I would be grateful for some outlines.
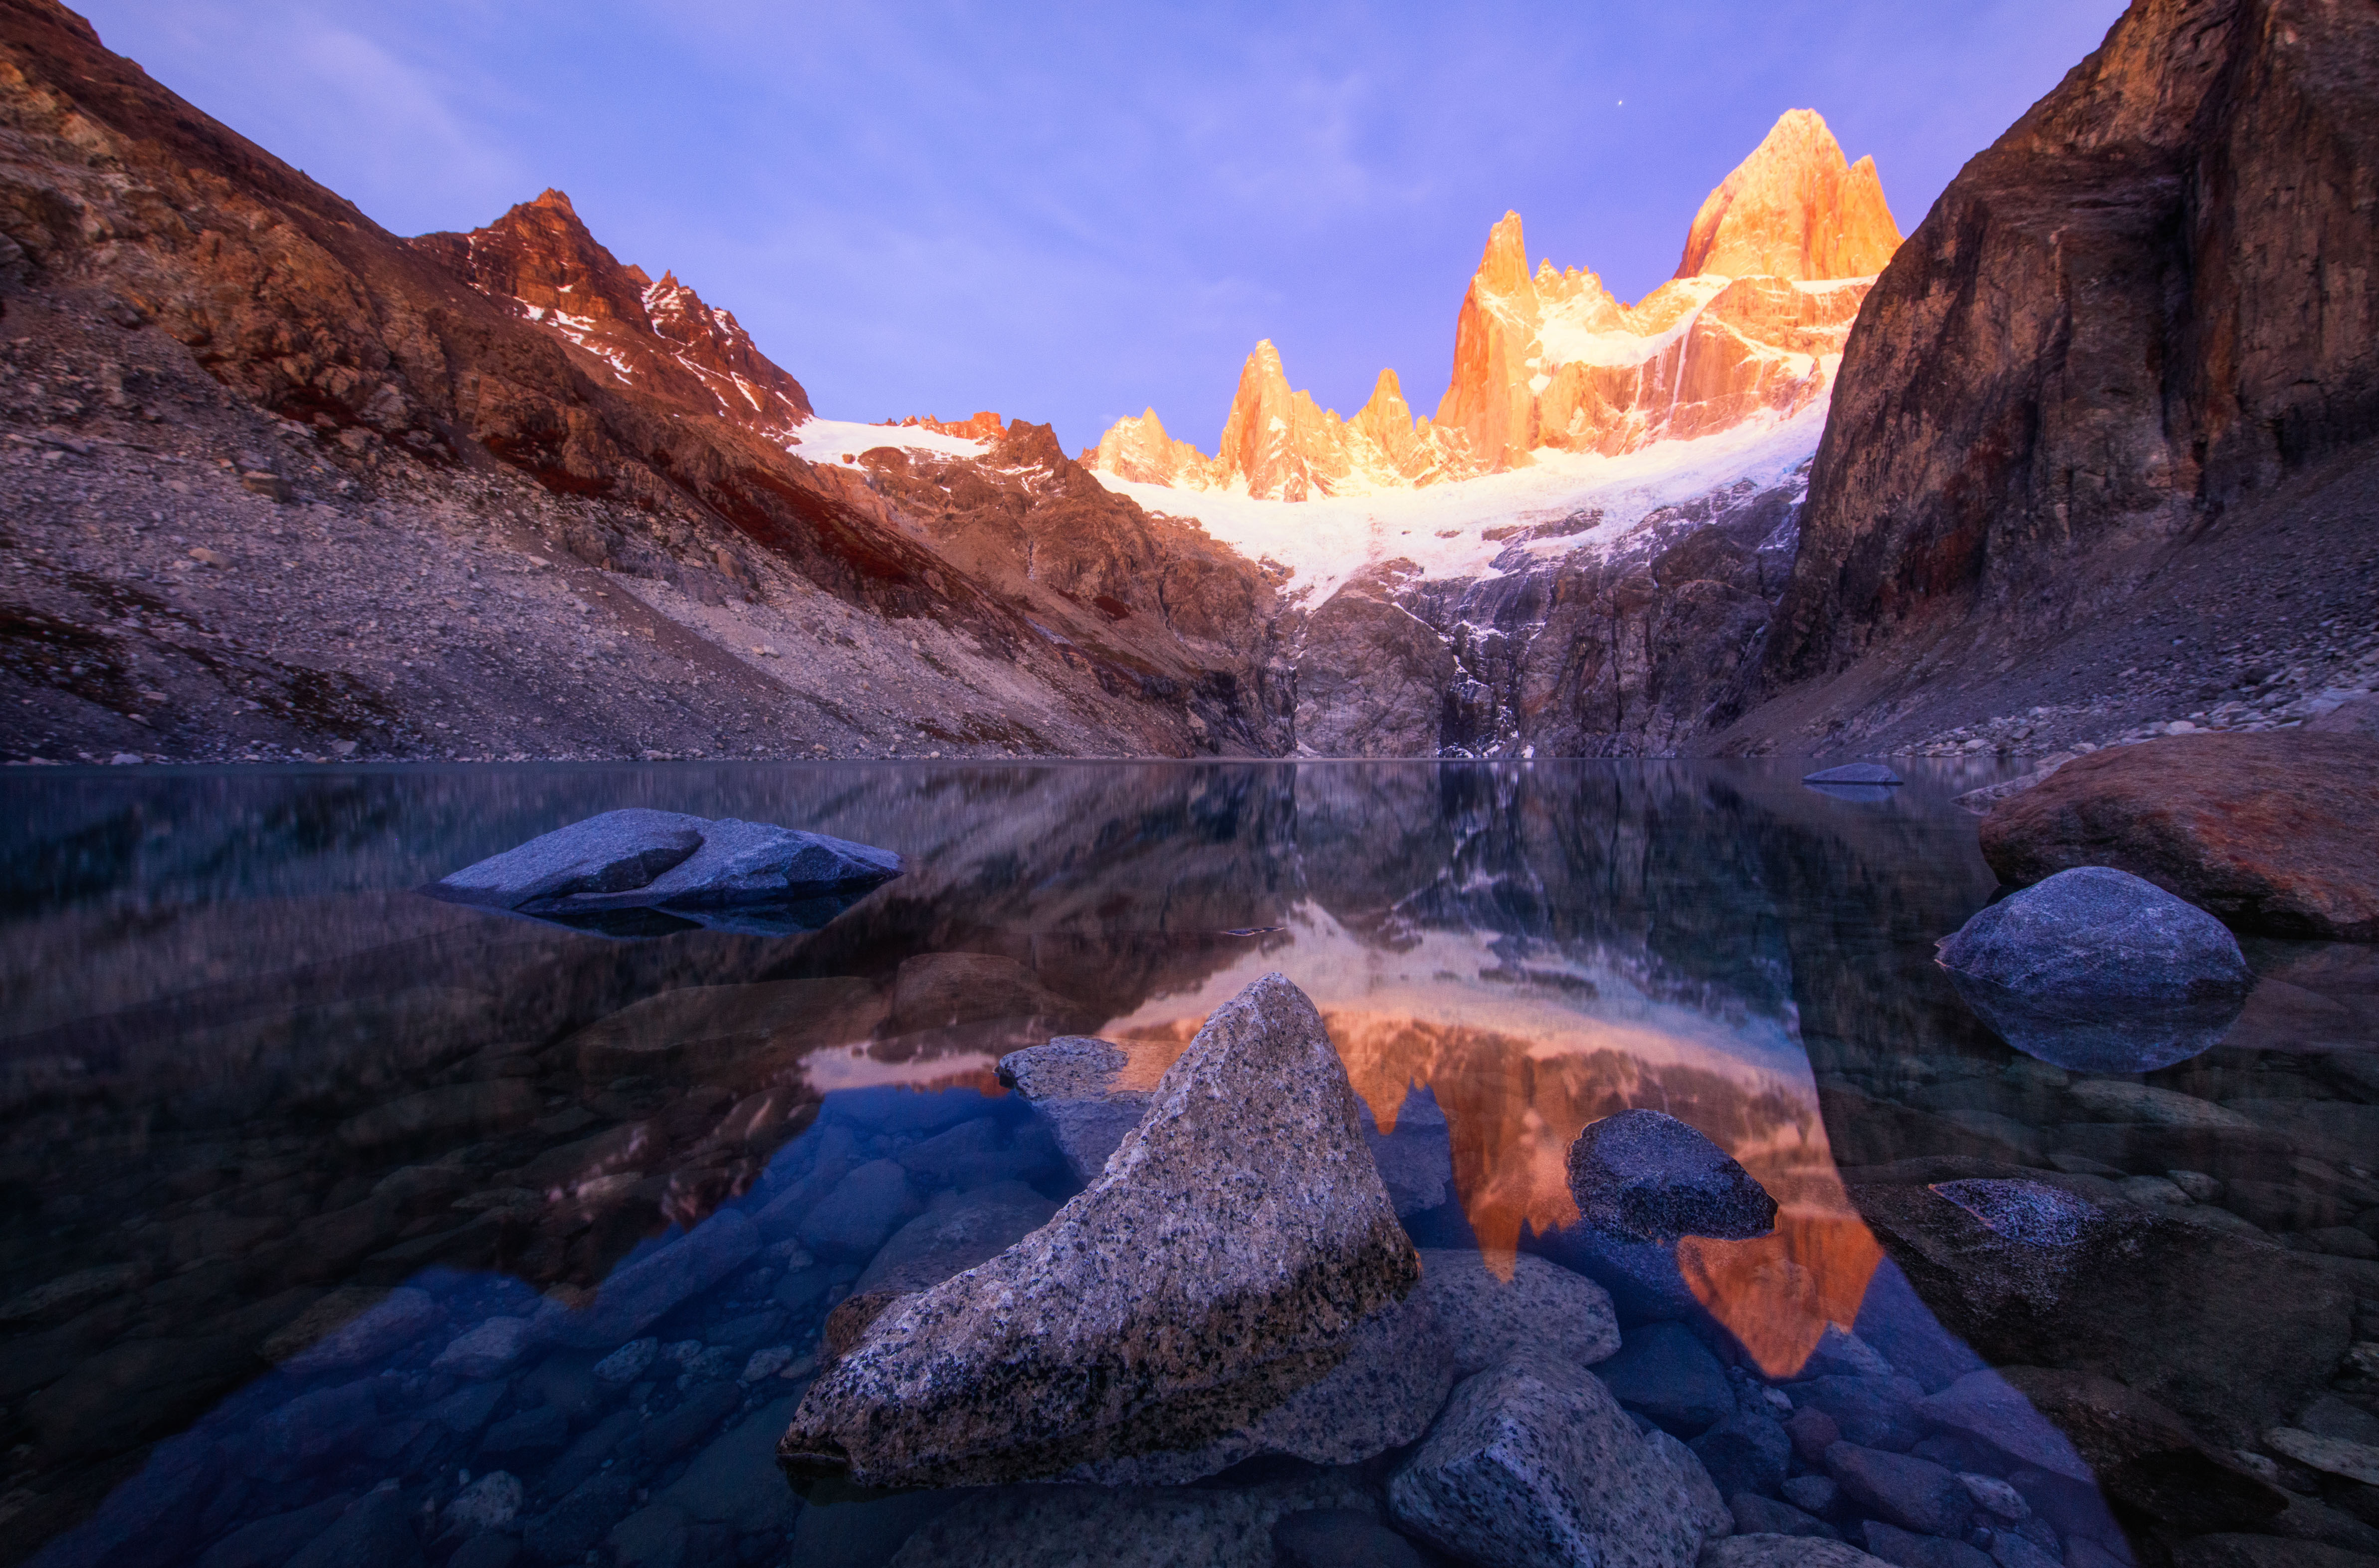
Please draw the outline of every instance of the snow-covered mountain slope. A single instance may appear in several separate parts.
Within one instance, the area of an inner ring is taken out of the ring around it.
[[[1214,537],[1250,559],[1287,567],[1286,597],[1317,609],[1351,578],[1387,562],[1407,562],[1416,577],[1474,580],[1525,567],[1513,560],[1516,549],[1530,561],[1553,560],[1583,550],[1605,555],[1627,539],[1649,514],[1745,480],[1761,491],[1778,487],[1813,457],[1824,429],[1825,409],[1820,404],[1696,440],[1665,441],[1621,454],[1547,452],[1530,467],[1419,488],[1285,501],[1232,490],[1195,490],[1132,481],[1099,471],[1099,482],[1150,511],[1196,520]]]

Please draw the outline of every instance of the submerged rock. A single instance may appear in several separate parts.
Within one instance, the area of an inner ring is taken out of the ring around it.
[[[1705,1500],[1690,1495],[1671,1458],[1642,1435],[1592,1373],[1540,1357],[1524,1357],[1476,1375],[1460,1385],[1429,1437],[1388,1485],[1389,1505],[1398,1524],[1470,1562],[1500,1568],[1565,1568],[1577,1563],[1625,1563],[1640,1568],[1688,1568],[1703,1543]]]
[[[1467,1377],[1532,1349],[1568,1364],[1585,1366],[1607,1360],[1621,1347],[1621,1337],[1609,1293],[1590,1279],[1530,1255],[1516,1256],[1509,1279],[1501,1278],[1474,1249],[1423,1249],[1421,1293],[1435,1311],[1458,1375]]]
[[[1420,1270],[1363,1142],[1353,1092],[1310,1001],[1278,974],[1261,979],[1216,1012],[1155,1089],[1145,1120],[1123,1140],[1096,1183],[1009,1250],[930,1290],[895,1302],[807,1393],[779,1450],[796,1478],[841,1478],[869,1487],[989,1484],[1048,1477],[1096,1461],[1197,1451],[1245,1427],[1347,1360],[1359,1324],[1411,1292]]]
[[[1710,1543],[1699,1560],[1698,1568],[1892,1568],[1891,1564],[1845,1543],[1783,1534],[1746,1534]]]
[[[1310,1479],[1230,1489],[1118,1489],[1076,1486],[1038,1486],[972,1494],[916,1531],[891,1560],[890,1568],[1052,1568],[1058,1564],[1096,1562],[1102,1568],[1169,1568],[1192,1562],[1203,1568],[1276,1568],[1275,1528],[1286,1518],[1324,1510],[1369,1520],[1377,1506],[1359,1475],[1326,1472]],[[831,1523],[841,1509],[813,1509],[803,1514]],[[809,1562],[796,1542],[795,1561]]]
[[[1902,784],[1902,779],[1888,766],[1873,763],[1858,763],[1835,766],[1804,776],[1804,784],[1870,786],[1893,786]]]
[[[2107,867],[2092,866],[2065,871],[1977,912],[1937,947],[1940,963],[1952,972],[2040,1002],[2145,999],[2176,1003],[2244,995],[2253,981],[2235,937],[2213,916],[2135,875]]]
[[[759,932],[814,928],[854,896],[902,874],[902,862],[889,851],[826,836],[768,825],[636,808],[602,813],[457,871],[425,890],[441,899],[529,915],[613,935],[635,935],[705,925]]]
[[[1569,1186],[1587,1224],[1645,1240],[1671,1240],[1688,1235],[1724,1239],[1743,1239],[1767,1235],[1773,1229],[1778,1204],[1744,1167],[1693,1128],[1659,1111],[1631,1109],[1587,1126],[1567,1154]]]
[[[1144,1117],[1152,1099],[1150,1092],[1122,1089],[1117,1085],[1129,1058],[1121,1046],[1090,1036],[1058,1036],[1041,1045],[1012,1053],[999,1059],[999,1080],[1025,1099],[1046,1124],[1077,1180],[1094,1181],[1116,1149]]]

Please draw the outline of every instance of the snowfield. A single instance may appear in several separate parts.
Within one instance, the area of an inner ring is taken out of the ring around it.
[[[1491,562],[1513,544],[1487,533],[1552,522],[1599,510],[1603,518],[1590,529],[1523,546],[1533,556],[1550,557],[1616,544],[1648,513],[1747,478],[1762,488],[1777,486],[1814,455],[1824,428],[1828,407],[1821,402],[1789,418],[1763,420],[1695,440],[1663,441],[1621,456],[1538,451],[1532,467],[1414,489],[1291,502],[1251,498],[1243,491],[1205,491],[1129,481],[1093,470],[1101,484],[1153,512],[1199,521],[1211,536],[1252,560],[1271,559],[1292,570],[1287,595],[1317,609],[1352,575],[1377,563],[1403,558],[1434,579],[1497,576]]]
[[[792,455],[813,464],[856,467],[850,459],[872,448],[888,446],[951,457],[981,458],[989,452],[989,443],[928,430],[921,427],[905,427],[827,419],[815,416],[794,428],[787,448]]]

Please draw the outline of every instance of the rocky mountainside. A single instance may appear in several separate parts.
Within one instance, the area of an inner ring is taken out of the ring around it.
[[[1367,405],[1346,422],[1289,385],[1278,353],[1268,340],[1249,356],[1214,458],[1168,436],[1153,411],[1117,422],[1083,460],[1125,480],[1288,501],[1429,485],[1528,465],[1540,450],[1618,454],[1792,414],[1821,401],[1866,287],[1900,241],[1870,158],[1851,166],[1819,115],[1788,112],[1750,156],[1709,196],[1695,220],[1677,276],[1631,308],[1613,297],[1591,271],[1528,268],[1520,216],[1510,211],[1494,226],[1457,317],[1454,372],[1433,417],[1414,418],[1393,370],[1383,370]]]
[[[1101,489],[1043,438],[1008,453],[962,440],[939,486],[894,503],[839,427],[817,463],[787,452],[809,410],[803,389],[686,287],[618,265],[554,192],[472,235],[403,240],[109,54],[84,21],[46,0],[0,0],[0,296],[11,334],[0,372],[0,482],[11,581],[0,593],[0,745],[15,757],[1147,754],[1284,750],[1285,697],[1267,694],[1272,592],[1263,573],[1200,535]],[[1001,554],[1055,527],[1067,541],[1043,563]],[[898,458],[901,432],[859,426]]]
[[[801,383],[763,356],[731,313],[713,308],[669,271],[656,283],[641,268],[622,266],[587,231],[563,192],[549,189],[534,201],[516,206],[495,223],[466,235],[429,234],[411,242],[513,315],[550,328],[601,363],[620,382],[658,401],[714,414],[731,423],[781,440],[815,412]]]
[[[2137,0],[2097,51],[1957,177],[1882,275],[1853,332],[1811,484],[1800,552],[1764,657],[1770,701],[1722,743],[1793,751],[1995,746],[2166,721],[2220,728],[2282,723],[2379,679],[2379,630],[2370,611],[2379,571],[2379,12],[2306,0]]]

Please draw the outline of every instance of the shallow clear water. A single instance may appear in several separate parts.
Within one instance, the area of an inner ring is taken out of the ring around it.
[[[296,773],[11,772],[0,784],[6,935],[0,946],[0,1439],[6,1560],[266,1564],[389,1550],[387,1561],[877,1563],[940,1560],[1032,1561],[1054,1540],[1259,1539],[1282,1512],[1376,1504],[1395,1454],[1345,1472],[1262,1458],[1167,1498],[1028,1488],[804,1504],[770,1462],[836,1302],[918,1260],[927,1221],[973,1208],[1024,1226],[1078,1188],[1045,1133],[993,1074],[999,1055],[1066,1032],[1118,1040],[1152,1080],[1216,1005],[1274,969],[1309,992],[1400,1168],[1399,1211],[1421,1245],[1541,1255],[1611,1285],[1630,1343],[1684,1322],[1747,1412],[1826,1409],[1849,1441],[2017,1482],[2025,1522],[1975,1509],[1960,1534],[2003,1562],[2144,1561],[2209,1530],[2322,1530],[2349,1545],[2375,1489],[2275,1453],[2272,1429],[2379,1437],[2379,1370],[2352,1347],[2379,1338],[2379,968],[2370,947],[2249,942],[2263,984],[2206,1050],[2146,1075],[2071,1071],[2002,1043],[1946,983],[1931,952],[1994,888],[1947,775],[1862,801],[1806,789],[1783,766],[1660,763],[555,767]],[[431,901],[420,885],[554,826],[623,804],[782,822],[899,850],[912,868],[811,935],[613,940]],[[1563,1160],[1581,1127],[1629,1105],[1668,1110],[1733,1152],[1784,1204],[1774,1236],[1622,1257],[1580,1232]],[[2097,1243],[2033,1255],[2009,1224],[1935,1188],[2018,1175],[2058,1183]],[[537,1312],[540,1297],[623,1324],[614,1345],[501,1346],[475,1329]],[[2084,1375],[2112,1379],[2187,1430],[2160,1448],[2092,1427]],[[1985,1381],[2014,1400],[1980,1427],[1943,1403],[1985,1366],[2059,1369]],[[888,1159],[901,1177],[867,1205],[836,1192],[849,1171]],[[1842,1500],[1826,1517],[1855,1542],[1879,1508]],[[1824,1476],[1823,1455],[1797,1453],[1777,1468]],[[1709,1420],[1660,1408],[1681,1438]]]

